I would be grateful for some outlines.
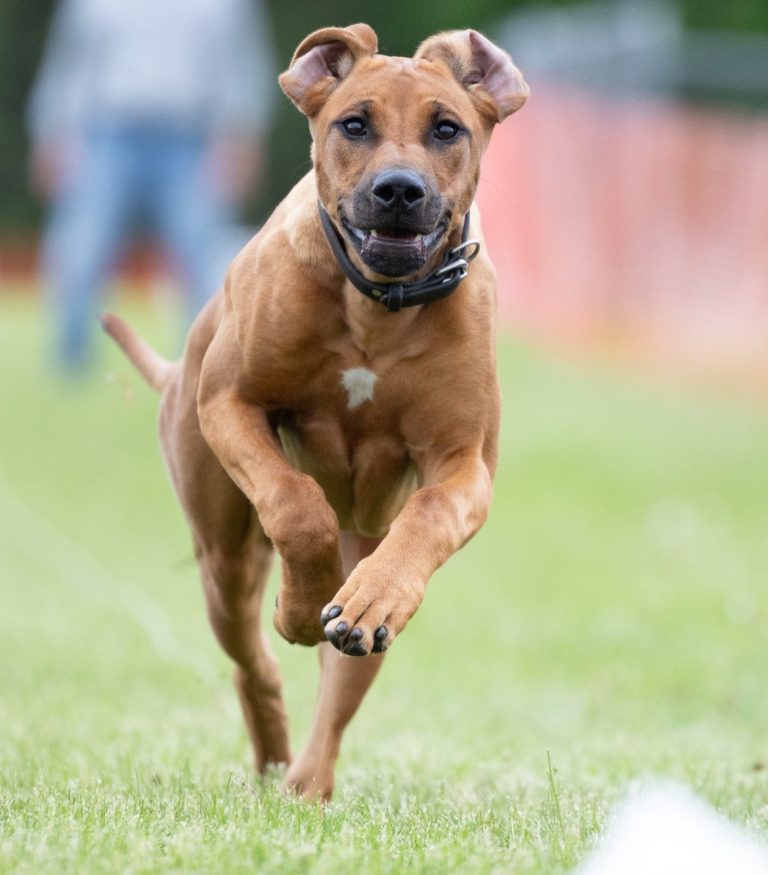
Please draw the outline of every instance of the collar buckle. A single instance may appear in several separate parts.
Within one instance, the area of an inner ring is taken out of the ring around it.
[[[403,307],[404,293],[404,288],[402,284],[393,284],[388,287],[388,291],[382,301],[386,305],[388,312],[397,312]]]
[[[455,255],[465,250],[470,247],[474,247],[473,251],[468,255],[464,255],[463,258],[468,262],[474,259],[479,253],[481,246],[480,240],[474,239],[464,240],[457,246],[450,250],[451,254]]]

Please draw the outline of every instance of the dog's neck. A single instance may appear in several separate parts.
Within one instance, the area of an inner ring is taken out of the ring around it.
[[[364,296],[344,276],[339,296],[340,313],[349,338],[354,346],[369,360],[390,356],[397,359],[415,355],[426,346],[421,318],[425,308],[414,307],[403,310],[395,318],[376,302]],[[416,344],[418,349],[412,347]]]

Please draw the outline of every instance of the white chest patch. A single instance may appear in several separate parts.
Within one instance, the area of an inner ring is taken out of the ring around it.
[[[347,409],[355,409],[366,401],[373,401],[374,386],[379,377],[373,371],[362,367],[358,367],[345,370],[341,372],[341,382],[348,395]]]

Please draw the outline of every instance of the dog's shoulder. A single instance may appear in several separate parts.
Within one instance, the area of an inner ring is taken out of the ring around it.
[[[328,264],[328,248],[318,218],[318,197],[314,170],[305,175],[292,189],[276,210],[270,222],[272,230],[280,234],[281,256],[315,270],[321,269]]]

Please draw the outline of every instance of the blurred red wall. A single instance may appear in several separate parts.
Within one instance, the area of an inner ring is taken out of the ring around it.
[[[479,197],[487,243],[499,274],[500,313],[517,334],[560,343],[608,343],[643,348],[669,360],[740,369],[768,369],[768,118],[683,107],[658,101],[611,102],[568,88],[538,89],[524,110],[496,130],[484,164]]]

